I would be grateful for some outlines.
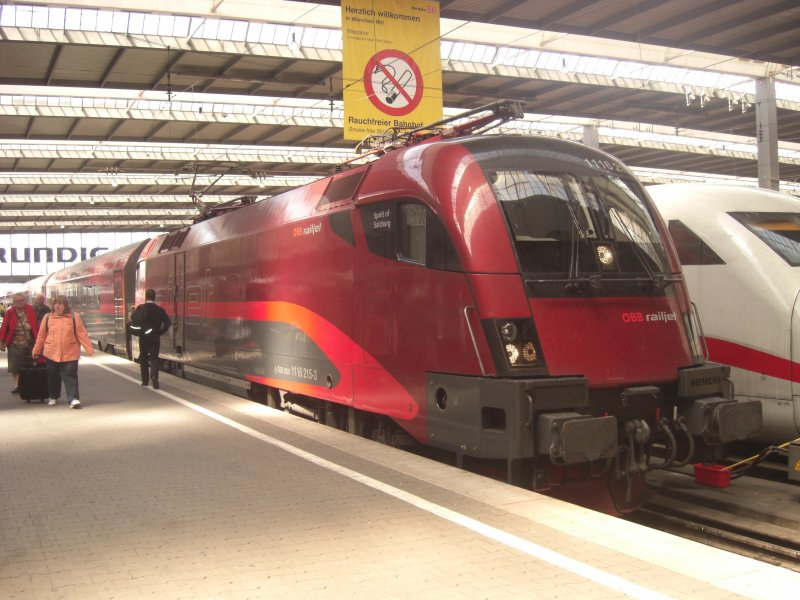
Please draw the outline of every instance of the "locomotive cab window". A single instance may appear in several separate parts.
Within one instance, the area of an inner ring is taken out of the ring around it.
[[[393,201],[373,204],[359,208],[369,250],[373,253],[387,258],[440,270],[460,271],[461,267],[454,248],[441,220],[430,208],[418,202],[408,201]]]
[[[555,279],[572,279],[594,273],[616,277],[651,277],[655,274],[668,272],[668,262],[659,233],[644,201],[623,178],[571,172],[538,172],[522,169],[487,170],[487,177],[505,216],[521,268],[524,273],[534,273]]]

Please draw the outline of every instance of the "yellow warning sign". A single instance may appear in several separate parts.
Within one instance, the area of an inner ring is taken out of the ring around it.
[[[795,463],[794,468],[794,470],[798,472],[800,472],[800,460],[799,460]]]
[[[345,139],[360,140],[371,134],[383,132],[392,127],[417,127],[442,119],[442,101],[439,10],[438,2],[427,0],[342,0],[344,133]]]

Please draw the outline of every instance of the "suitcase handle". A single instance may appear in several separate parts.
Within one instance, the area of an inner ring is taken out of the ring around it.
[[[35,360],[31,357],[28,362],[29,368],[38,368],[46,366],[46,361],[44,356],[40,355],[38,359]]]

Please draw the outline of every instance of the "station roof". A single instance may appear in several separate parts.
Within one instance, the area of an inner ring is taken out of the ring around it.
[[[44,232],[67,222],[72,230],[150,231],[159,226],[172,228],[188,222],[198,207],[191,194],[206,202],[243,195],[265,197],[329,173],[336,164],[354,155],[355,142],[342,140],[342,91],[340,11],[338,4],[265,0],[172,1],[169,15],[141,11],[138,1],[115,1],[110,9],[97,2],[74,0],[33,5],[14,2],[0,7],[0,233],[23,228]],[[506,97],[523,103],[525,119],[508,125],[509,130],[581,140],[585,126],[597,129],[601,148],[629,164],[644,181],[755,179],[757,174],[756,79],[771,78],[776,85],[781,190],[800,195],[800,3],[793,0],[586,0],[555,3],[543,0],[442,0],[441,52],[445,115],[450,115]]]

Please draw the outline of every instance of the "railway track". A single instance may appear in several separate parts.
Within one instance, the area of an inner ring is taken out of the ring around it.
[[[625,516],[626,520],[789,569],[800,572],[800,517],[793,508],[800,499],[800,487],[781,482],[745,477],[735,480],[731,487],[720,490],[696,485],[688,473],[667,473],[652,479],[650,486],[654,494],[638,512]]]

